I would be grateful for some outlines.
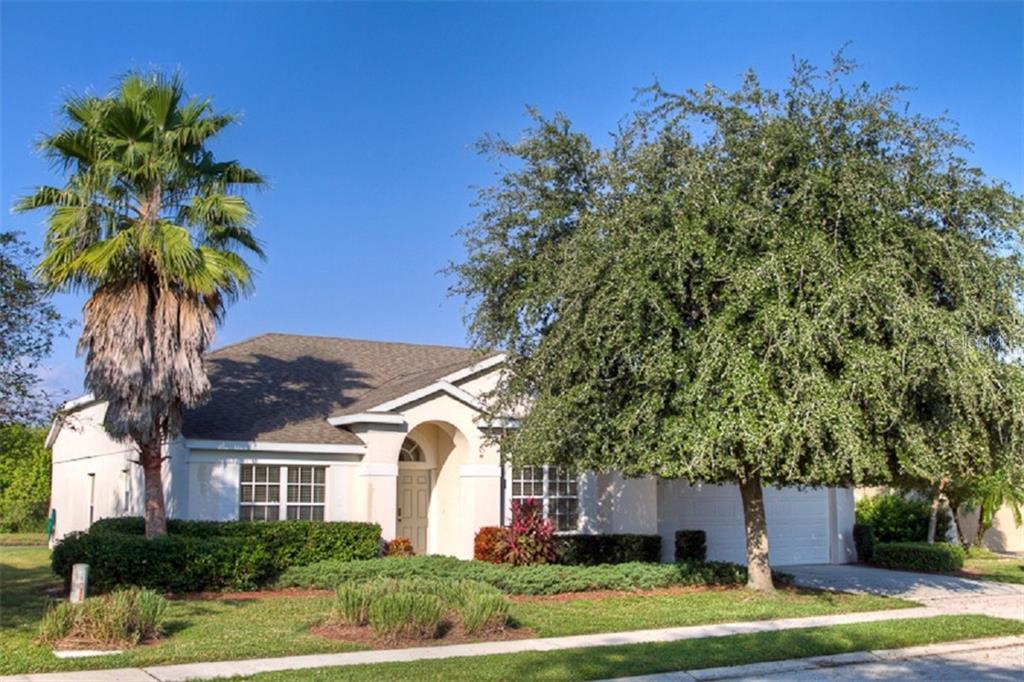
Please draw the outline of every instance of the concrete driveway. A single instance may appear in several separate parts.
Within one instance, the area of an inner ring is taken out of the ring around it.
[[[904,598],[951,613],[975,613],[1024,620],[1024,586],[940,575],[888,570],[856,564],[839,565],[801,565],[781,567],[781,571],[791,574],[797,586],[856,593],[867,593]]]

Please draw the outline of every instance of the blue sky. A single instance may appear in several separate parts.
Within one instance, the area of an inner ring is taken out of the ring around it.
[[[2,1],[0,53],[0,198],[6,208],[33,186],[59,180],[31,146],[41,132],[55,128],[58,105],[68,93],[109,90],[117,75],[131,69],[182,69],[191,93],[212,96],[217,107],[243,114],[243,124],[225,134],[214,149],[222,158],[238,158],[269,176],[270,190],[252,197],[269,260],[260,264],[255,295],[231,308],[216,345],[271,331],[446,344],[464,344],[463,303],[446,295],[448,283],[438,270],[464,253],[455,232],[472,220],[473,187],[491,182],[494,166],[474,153],[473,142],[487,131],[514,137],[526,126],[525,105],[567,113],[579,128],[601,140],[632,107],[633,88],[657,79],[673,89],[712,83],[732,88],[746,68],[753,66],[769,85],[781,84],[795,55],[825,65],[834,49],[851,40],[848,54],[862,63],[861,76],[873,84],[907,83],[913,109],[924,114],[948,113],[974,143],[973,162],[1022,189],[1022,102],[1024,98],[1024,14],[1021,3],[904,3],[454,4],[230,3],[27,3]],[[79,394],[83,367],[73,351],[78,328],[58,343],[44,376],[51,385]],[[1,229],[17,229],[39,244],[43,215],[5,213]],[[60,295],[57,304],[66,315],[79,319],[82,296]]]

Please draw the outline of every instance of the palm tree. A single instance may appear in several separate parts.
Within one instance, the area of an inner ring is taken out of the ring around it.
[[[239,193],[244,187],[264,185],[262,176],[234,161],[216,161],[206,144],[237,118],[213,112],[210,100],[187,97],[180,76],[128,74],[108,96],[71,96],[61,108],[67,125],[41,141],[40,149],[66,176],[63,188],[43,186],[17,203],[16,210],[49,209],[44,253],[36,274],[53,291],[84,290],[92,294],[84,307],[79,352],[86,355],[86,386],[98,400],[107,402],[104,426],[113,439],[134,441],[144,473],[146,536],[152,538],[167,533],[162,480],[162,445],[180,434],[184,410],[202,402],[210,392],[202,359],[228,302],[250,290],[253,271],[240,254],[264,255],[250,228],[254,217],[247,201]]]
[[[982,548],[985,533],[993,527],[996,515],[1002,507],[1007,506],[1011,510],[1015,525],[1019,528],[1024,522],[1024,485],[1021,480],[1021,472],[999,471],[980,480],[972,489],[966,503],[967,508],[977,508],[979,513],[978,523],[973,544],[976,548]]]

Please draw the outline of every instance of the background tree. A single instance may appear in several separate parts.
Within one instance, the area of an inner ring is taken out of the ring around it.
[[[44,443],[47,432],[45,428],[35,428],[17,424],[0,427],[0,532],[38,532],[44,530],[49,507],[51,468],[50,454]]]
[[[63,331],[61,320],[43,286],[31,277],[29,264],[35,257],[34,251],[13,232],[0,232],[0,426],[21,423],[37,423],[48,418],[52,410],[52,397],[42,384],[37,373],[39,365],[51,352],[53,337]]]
[[[250,229],[253,214],[239,189],[264,184],[260,175],[234,161],[217,161],[206,145],[237,118],[213,112],[210,101],[186,97],[180,77],[130,74],[107,96],[72,97],[62,106],[67,126],[41,140],[41,149],[66,175],[64,187],[42,187],[19,203],[17,210],[49,209],[45,252],[37,272],[51,290],[88,290],[79,349],[86,355],[86,387],[107,404],[104,425],[112,437],[135,442],[144,472],[146,535],[152,538],[166,533],[162,475],[162,445],[181,431],[183,409],[199,404],[210,392],[202,361],[227,302],[250,289],[252,270],[239,253],[263,254]]]
[[[735,93],[714,87],[674,94],[656,85],[642,91],[643,103],[601,149],[560,115],[548,119],[533,112],[534,126],[517,142],[485,137],[481,149],[504,160],[497,184],[480,192],[478,218],[465,232],[467,259],[451,268],[471,306],[471,333],[478,345],[508,350],[510,372],[494,396],[498,410],[529,402],[533,407],[501,445],[515,459],[739,485],[745,518],[750,587],[772,590],[762,485],[835,486],[913,480],[936,481],[1021,460],[1024,449],[1024,395],[1020,367],[1007,359],[1024,341],[1021,199],[963,159],[964,142],[950,122],[906,114],[901,87],[878,90],[850,81],[854,66],[840,55],[825,73],[800,62],[783,91],[768,90],[751,72]]]
[[[965,547],[973,546],[979,548],[983,547],[983,542],[986,532],[993,527],[996,516],[1005,505],[1010,511],[1017,528],[1024,524],[1024,469],[1010,467],[995,471],[979,477],[961,480],[951,487],[948,495],[951,508],[953,512],[959,541]],[[975,531],[974,537],[967,537],[961,526],[961,516],[975,511],[978,513],[978,521]]]

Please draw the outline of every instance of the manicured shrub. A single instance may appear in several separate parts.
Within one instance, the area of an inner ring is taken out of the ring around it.
[[[631,534],[598,534],[594,535],[572,535],[556,536],[555,542],[557,562],[562,564],[582,565],[614,564],[632,562],[659,562],[661,557],[661,538],[657,535]]]
[[[106,595],[91,597],[77,604],[62,601],[51,606],[41,621],[39,639],[42,643],[53,645],[65,640],[74,640],[76,644],[86,643],[101,646],[131,646],[145,640],[154,639],[162,634],[167,601],[157,593],[147,589],[129,588],[114,591]]]
[[[692,530],[682,529],[675,532],[675,561],[705,561],[707,552],[706,545],[706,533],[702,530]]]
[[[288,521],[231,521],[225,522],[172,519],[168,521],[168,536],[208,539],[232,537],[244,539],[261,546],[270,554],[272,563],[279,572],[290,566],[307,564],[326,559],[354,560],[379,557],[381,543],[380,528],[377,524],[356,522]],[[90,527],[89,534],[144,535],[144,520],[139,517],[122,517],[99,520]]]
[[[507,533],[509,529],[499,526],[483,527],[475,534],[474,542],[474,558],[478,560],[494,563],[502,563],[502,558],[499,550],[504,537]]]
[[[856,523],[853,527],[853,537],[857,552],[859,561],[867,563],[871,561],[873,556],[876,543],[876,539],[873,526],[866,524]]]
[[[681,562],[672,564],[630,563],[612,565],[580,566],[549,564],[518,567],[506,564],[495,564],[482,561],[467,561],[441,556],[418,556],[406,558],[385,558],[362,561],[326,561],[308,566],[291,568],[282,575],[278,583],[281,587],[333,588],[347,581],[363,582],[375,578],[406,579],[410,578],[471,580],[486,583],[507,594],[543,595],[598,590],[642,590],[681,585],[736,585],[746,582],[745,567],[723,562]]]
[[[507,533],[498,537],[497,552],[502,562],[520,566],[551,563],[556,559],[555,548],[554,529],[549,519],[544,518],[540,503],[536,499],[514,500],[511,505],[511,520]]]
[[[135,585],[165,592],[187,592],[228,589],[254,589],[273,580],[290,566],[309,564],[325,559],[363,559],[379,557],[380,531],[376,524],[299,521],[265,522],[211,522],[170,520],[168,536],[152,540],[144,539],[142,519],[133,518],[104,519],[94,524],[88,533],[71,534],[60,541],[54,549],[51,559],[52,570],[68,584],[73,563],[88,563],[91,567],[90,578],[92,590],[103,592],[119,586]]]
[[[871,563],[880,567],[916,571],[941,572],[951,572],[960,570],[963,566],[966,554],[961,547],[944,543],[929,544],[925,543],[878,543],[875,547]]]
[[[927,539],[931,510],[929,502],[892,494],[861,498],[856,504],[856,523],[873,526],[876,541],[880,543],[905,542],[925,542]],[[936,539],[940,541],[946,537],[952,518],[948,510],[940,509],[937,519]]]
[[[414,556],[415,554],[411,541],[407,538],[399,537],[386,543],[385,556],[401,557],[406,556]]]

